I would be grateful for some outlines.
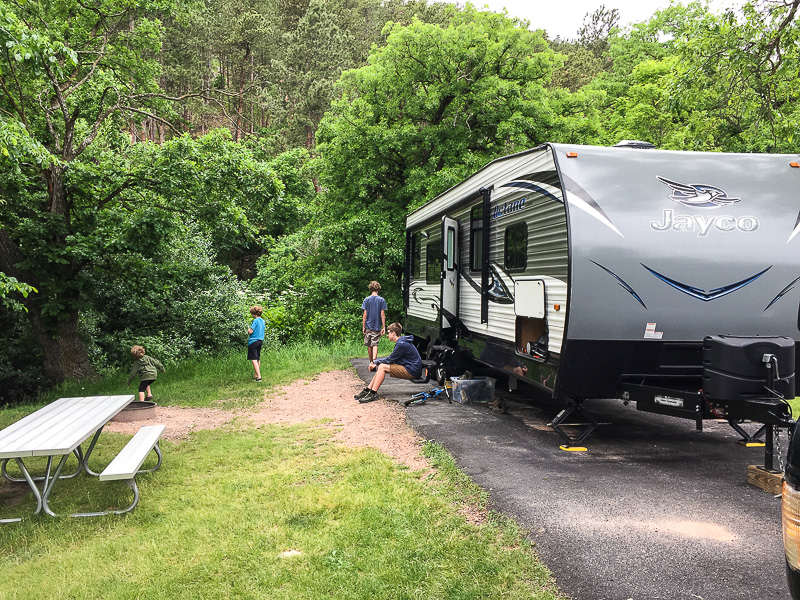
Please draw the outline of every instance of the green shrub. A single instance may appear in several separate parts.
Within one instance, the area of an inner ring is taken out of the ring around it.
[[[206,354],[246,344],[249,319],[250,294],[225,266],[216,263],[210,241],[197,233],[174,239],[169,248],[143,272],[138,264],[142,257],[129,254],[120,266],[122,277],[96,273],[92,282],[92,306],[81,314],[81,330],[95,365],[100,370],[128,361],[130,348],[135,344],[143,345],[149,353],[164,361],[173,361],[196,354]],[[131,282],[124,276],[127,271],[142,276]]]
[[[258,263],[258,275],[249,283],[253,288],[265,294],[268,311],[276,316],[272,324],[281,339],[311,339],[326,342],[335,342],[352,338],[361,332],[362,319],[361,302],[367,294],[370,280],[378,280],[382,286],[381,294],[388,303],[387,323],[401,319],[403,306],[400,288],[403,247],[396,240],[403,235],[401,225],[393,222],[389,215],[372,214],[364,212],[338,222],[320,224],[322,217],[298,233],[274,241]]]

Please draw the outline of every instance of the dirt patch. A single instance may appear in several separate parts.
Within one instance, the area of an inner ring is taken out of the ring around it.
[[[143,425],[152,422],[166,424],[164,439],[179,440],[188,436],[191,431],[217,428],[237,418],[249,421],[256,425],[270,423],[300,423],[323,419],[331,419],[326,426],[333,429],[338,440],[350,447],[373,447],[414,470],[429,470],[430,466],[421,453],[422,440],[405,422],[404,409],[396,403],[383,400],[361,405],[352,396],[363,388],[363,383],[353,372],[345,371],[324,372],[312,380],[300,380],[267,394],[263,403],[253,410],[233,411],[209,408],[156,407],[156,417],[147,421],[109,422],[104,431],[133,434]]]

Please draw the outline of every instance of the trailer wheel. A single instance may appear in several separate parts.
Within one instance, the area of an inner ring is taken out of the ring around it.
[[[438,339],[433,343],[428,346],[427,358],[436,362],[433,374],[437,382],[440,386],[444,386],[448,375],[448,371],[446,365],[451,356],[455,351],[451,348],[442,344]]]
[[[441,352],[436,348],[440,343],[440,339],[435,339],[437,340],[428,343],[425,350],[426,354],[426,358],[429,360],[435,360],[438,362]]]

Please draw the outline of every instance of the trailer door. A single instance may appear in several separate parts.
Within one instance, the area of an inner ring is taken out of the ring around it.
[[[455,327],[458,315],[458,272],[459,226],[457,221],[449,217],[445,216],[442,223],[442,234],[443,252],[441,292],[441,327],[444,338],[445,332]]]

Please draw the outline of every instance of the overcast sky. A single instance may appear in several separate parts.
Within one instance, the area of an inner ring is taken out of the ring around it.
[[[481,10],[487,4],[490,11],[501,12],[505,7],[510,15],[529,20],[532,28],[540,28],[546,30],[550,39],[559,36],[563,39],[575,39],[587,13],[593,13],[599,6],[604,4],[607,10],[618,9],[620,13],[620,26],[625,26],[629,24],[646,20],[656,11],[668,7],[670,0],[472,0],[472,4]],[[722,5],[723,0],[715,0],[711,2],[712,8]],[[467,0],[447,0],[463,6]]]

